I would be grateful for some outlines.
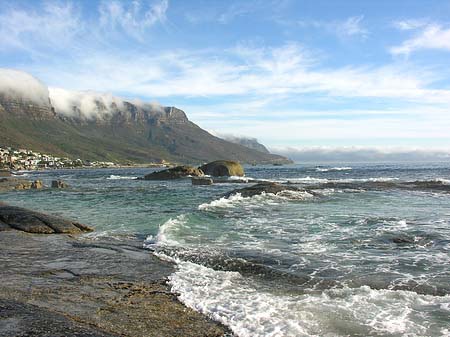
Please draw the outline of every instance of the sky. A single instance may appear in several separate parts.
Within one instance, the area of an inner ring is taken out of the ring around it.
[[[26,71],[52,87],[74,90],[93,90],[132,99],[154,102],[183,109],[191,120],[206,129],[216,133],[255,137],[270,148],[285,153],[292,151],[343,149],[398,149],[450,151],[450,0],[428,1],[294,0],[202,1],[162,0],[118,1],[44,1],[0,0],[0,67]]]

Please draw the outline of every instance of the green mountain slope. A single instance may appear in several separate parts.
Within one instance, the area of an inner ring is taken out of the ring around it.
[[[188,120],[183,111],[175,108],[166,108],[162,111],[149,107],[141,107],[126,102],[125,108],[114,107],[113,112],[93,119],[88,119],[76,115],[68,117],[56,113],[51,105],[41,106],[20,100],[15,101],[5,97],[0,97],[0,145],[19,147],[56,155],[89,160],[142,163],[154,162],[164,160],[183,163],[196,163],[220,159],[235,160],[245,163],[285,163],[290,162],[286,158],[268,153],[261,152],[217,138]]]

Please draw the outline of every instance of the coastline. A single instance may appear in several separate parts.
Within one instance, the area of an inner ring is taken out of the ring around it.
[[[166,283],[166,278],[176,270],[172,263],[160,260],[140,245],[140,241],[127,238],[123,240],[96,240],[68,235],[37,235],[14,231],[0,232],[0,259],[1,263],[0,276],[2,283],[0,294],[0,336],[14,336],[21,335],[34,336],[62,334],[66,336],[216,336],[232,335],[227,328],[182,304]]]

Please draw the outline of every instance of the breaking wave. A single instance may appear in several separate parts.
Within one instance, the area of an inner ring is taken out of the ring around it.
[[[348,171],[352,170],[352,167],[333,167],[329,168],[317,167],[316,170],[318,172],[325,172],[342,171]]]
[[[105,179],[110,180],[135,180],[139,177],[133,176],[125,176],[115,175],[111,175]]]
[[[292,200],[300,201],[307,200],[313,198],[313,194],[309,193],[305,191],[300,191],[286,190],[280,192],[276,194],[270,193],[264,193],[252,196],[253,197],[244,197],[239,193],[233,194],[228,197],[223,197],[219,199],[206,203],[201,204],[198,206],[198,210],[205,211],[213,209],[223,209],[227,208],[234,207],[244,204],[248,205],[250,204],[255,205],[265,205],[263,204],[285,201],[294,201]]]

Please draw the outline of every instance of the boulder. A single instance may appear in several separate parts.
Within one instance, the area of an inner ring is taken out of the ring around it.
[[[15,190],[23,190],[30,189],[32,184],[32,182],[24,179],[20,179],[11,177],[12,178],[0,178],[0,192],[10,191]]]
[[[41,180],[35,180],[35,181],[31,183],[31,189],[42,189],[44,186]]]
[[[191,176],[197,177],[205,175],[200,169],[190,166],[178,166],[176,167],[160,171],[150,173],[142,178],[145,180],[169,180],[183,178]]]
[[[264,193],[269,193],[276,194],[283,191],[299,191],[301,190],[293,186],[282,184],[271,182],[261,182],[261,183],[240,189],[233,190],[225,195],[225,198],[238,193],[245,197],[250,197]]]
[[[192,184],[193,185],[211,185],[213,184],[213,180],[211,178],[203,177],[198,177],[194,178],[195,177],[191,178]]]
[[[4,204],[0,204],[0,231],[9,230],[13,229],[31,233],[42,234],[64,233],[69,234],[75,234],[93,231],[93,229],[83,224],[69,220],[64,219],[59,217],[38,212],[19,207],[11,206]]]
[[[51,187],[54,188],[60,189],[63,188],[68,188],[69,186],[68,184],[61,180],[53,180],[51,183]]]
[[[244,176],[244,170],[242,166],[238,162],[232,161],[219,160],[219,161],[210,162],[198,168],[206,174],[214,177],[227,176]]]

